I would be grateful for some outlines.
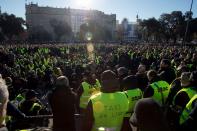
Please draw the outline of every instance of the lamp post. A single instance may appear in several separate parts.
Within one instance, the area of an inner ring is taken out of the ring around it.
[[[190,12],[189,10],[190,14],[188,15],[190,15],[187,21],[186,31],[185,32],[184,39],[182,43],[182,47],[183,45],[184,47],[187,36],[189,24],[191,15],[192,15],[192,10],[193,4],[193,0],[191,1]]]

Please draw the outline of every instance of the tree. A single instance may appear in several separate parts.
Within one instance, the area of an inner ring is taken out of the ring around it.
[[[90,32],[92,35],[92,39],[90,40],[95,41],[107,41],[112,39],[112,32],[110,30],[109,31],[107,27],[101,25],[95,21],[90,21],[86,23],[81,25],[80,28],[80,40],[82,40],[82,41],[86,40],[86,33]]]
[[[173,11],[171,14],[172,23],[173,27],[173,38],[175,44],[178,37],[179,38],[180,38],[184,36],[185,28],[185,19],[181,11]]]
[[[186,24],[188,20],[190,21],[189,25],[187,41],[191,41],[195,37],[197,36],[197,26],[196,28],[197,22],[197,18],[193,19],[192,16],[193,13],[191,12],[187,12],[183,15],[184,14],[180,11],[174,11],[169,14],[167,13],[163,13],[158,20],[154,18],[144,19],[146,20],[139,21],[138,32],[142,37],[142,39],[147,41],[151,39],[152,39],[155,41],[163,41],[165,40],[167,42],[172,39],[175,44],[177,41],[178,40],[182,40],[184,36],[186,28]]]
[[[154,18],[150,18],[146,20],[144,20],[140,22],[141,30],[143,33],[144,39],[150,41],[148,40],[157,41],[159,40],[159,36],[161,31],[161,26],[158,20],[157,20],[153,17]]]
[[[52,37],[50,33],[46,31],[46,29],[42,26],[36,26],[32,28],[36,29],[37,30],[33,30],[30,36],[29,40],[34,41],[51,41],[52,39]]]
[[[10,15],[6,13],[4,13],[0,15],[0,24],[1,32],[0,30],[1,34],[1,40],[9,39],[10,41],[14,36],[18,36],[22,33],[24,33],[24,31],[25,22],[22,18],[18,17],[16,17],[16,16],[12,14]]]
[[[186,35],[186,39],[184,40],[189,41],[191,41],[193,36],[194,38],[197,33],[196,25],[197,23],[196,24],[196,19],[194,19],[192,18],[193,12],[188,11],[186,12],[185,13],[185,20],[188,25],[189,23],[188,28],[188,30]],[[186,27],[187,29],[187,26]],[[186,29],[185,30],[186,32]]]
[[[58,41],[66,40],[70,40],[72,35],[72,30],[70,26],[69,27],[68,23],[60,21],[58,21],[55,19],[54,19],[50,21],[50,23],[56,36],[55,40],[56,39]]]
[[[174,11],[172,12],[170,13],[172,14],[167,14],[165,13],[160,16],[159,20],[162,26],[163,31],[162,31],[164,35],[164,37],[165,35],[167,42],[170,38],[174,40],[174,44],[177,40],[177,38],[182,38],[184,36],[185,24],[185,18],[182,13],[181,11]]]
[[[193,12],[188,11],[186,12],[185,13],[185,18],[186,20],[189,19],[191,20],[192,18]]]
[[[187,41],[191,41],[193,39],[197,39],[197,18],[193,19],[190,21],[188,32],[187,39]]]

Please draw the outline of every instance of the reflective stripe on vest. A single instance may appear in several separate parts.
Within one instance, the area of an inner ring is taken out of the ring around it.
[[[138,100],[142,98],[142,91],[138,88],[130,90],[124,91],[124,93],[128,96],[129,104],[128,114],[124,117],[130,117],[134,109],[135,105]]]
[[[10,102],[13,104],[18,108],[19,108],[20,104],[26,99],[20,94],[18,94],[15,99]]]
[[[93,108],[94,124],[92,131],[96,131],[101,127],[103,127],[107,129],[113,129],[113,131],[120,131],[122,125],[123,119],[125,115],[128,110],[129,102],[127,97],[124,92],[107,93],[103,93],[101,92],[91,97],[90,99],[92,103]]]
[[[86,82],[82,82],[83,93],[82,94],[80,98],[80,107],[85,109],[87,106],[89,98],[93,95],[99,92],[100,92],[100,87],[101,87],[100,83],[96,78],[96,82],[95,85],[90,85],[90,84]]]
[[[20,102],[24,100],[25,98],[20,94],[18,94],[15,99],[16,101]]]
[[[152,98],[157,101],[161,104],[164,105],[168,96],[170,89],[170,88],[169,84],[165,81],[157,81],[159,82],[155,82],[150,85],[153,89],[154,90],[154,94],[153,94]]]
[[[187,93],[187,94],[190,100],[197,92],[197,91],[192,88],[194,87],[186,87],[188,88],[184,88],[179,91],[178,92],[175,96],[173,100],[173,104],[175,105],[175,100],[179,93],[183,92]]]
[[[190,70],[192,68],[193,64],[187,64],[187,66]]]
[[[116,128],[110,128],[104,127],[100,127],[96,130],[99,131],[116,131]]]
[[[5,123],[8,123],[10,120],[11,122],[12,116],[8,116],[8,114],[5,118]]]
[[[180,125],[184,123],[189,117],[189,115],[194,107],[193,108],[193,103],[197,98],[197,94],[192,97],[192,98],[187,104],[182,113],[180,117],[179,124],[180,122]]]
[[[30,109],[29,111],[32,112],[33,111],[35,107],[39,107],[39,109],[40,111],[42,107],[41,106],[39,103],[34,103]]]

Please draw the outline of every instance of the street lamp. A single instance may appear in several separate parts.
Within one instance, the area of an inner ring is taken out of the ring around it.
[[[191,2],[190,10],[190,14],[188,15],[190,15],[187,21],[187,24],[185,34],[184,39],[182,43],[182,46],[184,46],[187,36],[189,24],[191,15],[192,15],[192,10],[193,4],[193,0]]]

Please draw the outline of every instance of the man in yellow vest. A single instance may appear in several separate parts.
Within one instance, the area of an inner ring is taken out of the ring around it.
[[[127,113],[125,117],[124,116],[124,120],[122,128],[123,131],[130,131],[131,129],[129,122],[129,120],[131,116],[133,113],[135,105],[138,100],[142,98],[143,95],[141,89],[140,89],[137,76],[133,75],[132,75],[125,77],[122,82],[124,84],[122,84],[124,91],[124,92],[127,96],[129,101],[129,108]]]
[[[196,96],[195,94],[187,104],[183,111],[182,111],[179,122],[180,125],[187,121],[189,118],[189,116],[192,111],[197,103],[197,93]]]
[[[117,78],[115,73],[110,70],[107,70],[102,73],[101,78],[101,92],[91,97],[88,103],[88,104],[84,120],[85,123],[83,125],[83,131],[97,131],[101,130],[120,131],[122,126],[124,116],[128,110],[128,108],[129,104],[128,99],[124,92],[119,92],[119,83],[118,78]]]
[[[187,104],[182,113],[180,117],[180,118],[179,122],[180,126],[179,130],[182,131],[187,131],[185,130],[192,131],[196,131],[197,129],[196,120],[197,122],[197,93],[196,93]],[[191,73],[190,78],[191,87],[194,87],[192,88],[197,89],[197,71],[195,71]]]
[[[148,70],[147,76],[149,80],[150,84],[145,90],[144,93],[143,97],[145,98],[150,97],[157,101],[158,102],[163,106],[164,106],[169,93],[170,87],[170,85],[165,81],[161,80],[159,76],[158,76],[156,71],[152,70],[150,70],[149,72]]]
[[[190,116],[190,112],[191,114],[192,110],[196,110],[194,108],[197,102],[196,103],[197,99],[197,73],[196,71],[191,73],[187,72],[182,73],[181,78],[181,86],[183,87],[176,95],[174,99],[173,103],[177,111],[180,116],[178,122],[181,127],[181,128],[185,129],[186,125],[191,125],[192,120],[189,120]],[[192,127],[188,126],[186,127],[190,127],[190,128]]]
[[[176,94],[173,100],[173,105],[177,108],[175,109],[179,110],[181,113],[182,111],[186,106],[186,105],[197,92],[197,89],[196,91],[195,87],[192,86],[190,80],[190,74],[192,73],[188,72],[183,72],[181,75],[181,85],[182,89]]]
[[[180,83],[181,89],[177,92],[175,96],[173,97],[171,107],[170,105],[169,112],[170,110],[169,114],[166,114],[170,117],[168,118],[172,126],[171,128],[175,128],[172,130],[179,130],[178,127],[179,129],[180,121],[180,117],[182,113],[182,112],[186,106],[187,104],[191,99],[197,92],[195,90],[194,86],[191,85],[190,74],[192,73],[188,72],[183,72],[181,75],[180,79]]]
[[[133,75],[132,75],[125,77],[123,80],[124,93],[127,95],[129,102],[129,110],[128,112],[129,118],[133,112],[134,107],[137,101],[142,98],[142,92],[140,88],[139,89],[138,81],[137,77]]]
[[[88,103],[88,99],[94,94],[98,93],[100,91],[100,87],[101,87],[100,83],[98,79],[94,79],[91,74],[90,72],[86,72],[86,78],[84,80],[81,84],[81,85],[78,90],[79,103],[80,112],[83,113],[86,108]]]
[[[39,115],[39,111],[43,108],[41,103],[37,98],[37,94],[34,90],[30,90],[28,91],[27,92],[25,98],[25,99],[19,106],[19,108],[25,115],[30,116]]]
[[[197,122],[197,94],[195,95],[194,95],[190,101],[188,103],[182,113],[180,117],[180,122],[179,120],[180,126],[179,130],[182,131],[187,131],[185,130],[192,131],[196,131],[197,129],[196,120]]]

